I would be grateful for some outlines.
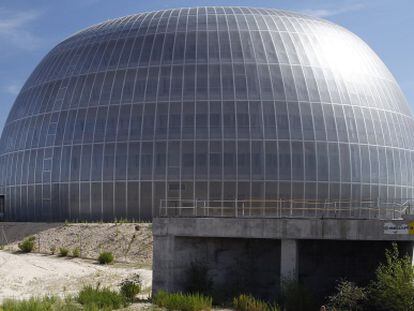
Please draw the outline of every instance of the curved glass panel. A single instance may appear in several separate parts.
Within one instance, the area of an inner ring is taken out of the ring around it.
[[[413,119],[405,99],[396,81],[375,53],[359,38],[341,27],[320,19],[278,10],[229,7],[178,9],[134,15],[98,24],[81,31],[57,45],[34,70],[15,101],[2,134],[0,145],[0,179],[6,198],[6,218],[12,220],[110,219],[123,217],[148,220],[157,215],[161,200],[168,198],[188,200],[284,199],[349,200],[403,199],[413,196],[412,164],[414,159]]]

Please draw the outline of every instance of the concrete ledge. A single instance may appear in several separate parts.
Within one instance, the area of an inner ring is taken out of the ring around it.
[[[344,240],[401,241],[414,241],[414,235],[410,234],[384,234],[384,225],[387,223],[392,223],[396,225],[405,225],[410,222],[406,220],[374,220],[352,219],[315,219],[293,218],[263,218],[259,219],[253,218],[155,218],[153,221],[153,232],[154,236],[177,236],[200,237],[224,237],[247,238],[288,239]]]

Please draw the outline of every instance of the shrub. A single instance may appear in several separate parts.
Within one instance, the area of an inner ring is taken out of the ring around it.
[[[73,249],[72,252],[72,257],[79,257],[80,255],[80,249],[81,248],[77,247]]]
[[[62,257],[66,257],[68,255],[69,251],[68,249],[64,247],[60,247],[59,250],[59,256]]]
[[[386,262],[380,264],[375,273],[375,280],[370,285],[368,293],[374,304],[379,310],[386,310],[395,311],[403,310],[407,311],[414,310],[414,269],[411,260],[408,255],[400,258],[397,244],[393,242],[392,249],[387,249],[385,254]]]
[[[135,296],[139,294],[141,291],[142,285],[139,274],[136,274],[132,279],[128,279],[121,282],[121,286],[120,291],[123,296],[129,301],[131,302],[134,300]]]
[[[52,310],[55,311],[79,311],[83,310],[81,305],[75,300],[71,297],[67,297],[64,299],[60,299],[58,298],[53,306]]]
[[[212,306],[212,298],[204,295],[198,294],[168,293],[164,291],[158,291],[153,298],[153,303],[162,308],[169,310],[195,311],[207,310],[211,310]]]
[[[113,262],[114,258],[113,254],[110,252],[101,252],[98,258],[98,262],[101,264],[109,264]]]
[[[31,298],[27,300],[18,300],[8,299],[3,302],[2,310],[7,311],[44,311],[48,310],[71,311],[78,311],[82,310],[80,305],[79,305],[74,301],[70,298],[63,300],[59,298],[51,296],[53,297]]]
[[[95,310],[110,309],[108,310],[117,309],[127,306],[127,302],[124,296],[119,293],[112,291],[108,288],[104,288],[100,289],[98,284],[95,288],[91,286],[86,286],[82,288],[77,297],[77,301],[85,307],[85,309]]]
[[[2,306],[4,311],[36,311],[51,310],[53,304],[55,303],[56,299],[55,297],[45,297],[43,298],[31,298],[27,300],[23,300],[21,301],[17,300],[7,299],[3,302],[3,306]]]
[[[281,311],[280,307],[276,304],[275,305],[269,304],[261,300],[257,299],[250,295],[245,295],[243,294],[233,299],[233,308],[238,311]]]
[[[18,247],[22,252],[27,253],[32,252],[33,248],[34,250],[35,243],[35,239],[37,239],[33,236],[31,236],[21,241],[23,242],[18,243]]]
[[[336,292],[333,296],[329,296],[328,299],[329,301],[328,306],[334,310],[340,311],[342,310],[353,311],[363,310],[363,305],[367,297],[367,291],[365,288],[356,286],[354,283],[344,280],[342,280],[335,286]]]
[[[294,280],[284,280],[282,283],[282,299],[283,305],[285,310],[290,311],[300,311],[317,310],[318,308],[317,304],[314,298],[309,290],[302,284]]]
[[[186,291],[190,293],[200,293],[205,295],[209,295],[212,293],[213,285],[212,279],[208,276],[208,267],[204,264],[196,262],[192,262],[188,272],[187,286]]]

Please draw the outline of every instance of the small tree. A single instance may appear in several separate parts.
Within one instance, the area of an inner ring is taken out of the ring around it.
[[[414,310],[414,269],[411,260],[409,256],[400,257],[397,244],[393,242],[392,249],[385,251],[386,262],[380,264],[376,271],[376,277],[370,286],[370,295],[377,309],[381,310],[400,311],[400,310],[409,311]]]
[[[356,286],[354,283],[346,280],[341,280],[336,287],[336,293],[332,296],[327,297],[329,301],[328,306],[334,310],[341,311],[357,311],[363,309],[363,304],[367,297],[367,291],[365,288]]]
[[[68,249],[64,247],[60,247],[59,250],[59,256],[62,257],[66,257],[69,253],[69,249]]]
[[[142,286],[142,282],[141,282],[139,274],[134,275],[131,279],[129,279],[123,280],[120,285],[121,285],[120,291],[123,296],[130,302],[133,302],[136,295],[137,295],[141,292]]]
[[[77,247],[73,249],[72,252],[72,257],[80,257],[80,249],[81,248]]]
[[[98,258],[98,262],[103,265],[110,264],[114,261],[114,257],[112,253],[104,251],[100,253]]]
[[[30,236],[22,241],[23,242],[18,243],[18,246],[21,251],[25,253],[33,252],[32,251],[35,246],[35,242],[36,238],[34,236]]]

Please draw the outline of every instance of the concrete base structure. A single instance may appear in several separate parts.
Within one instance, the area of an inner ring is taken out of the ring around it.
[[[282,279],[286,279],[297,280],[298,278],[298,240],[290,239],[282,239],[281,242],[280,266],[280,275]]]
[[[386,234],[383,226],[391,221],[374,220],[326,219],[273,219],[219,218],[157,218],[153,223],[154,244],[153,279],[153,292],[163,289],[169,291],[183,291],[188,287],[190,268],[194,263],[201,264],[206,267],[215,291],[221,295],[229,297],[241,292],[248,292],[264,299],[275,299],[280,291],[282,280],[298,280],[314,292],[316,296],[323,297],[330,293],[337,280],[344,278],[355,281],[360,284],[366,284],[374,275],[375,269],[384,258],[384,250],[390,247],[393,241],[397,242],[402,253],[412,255],[414,236],[407,234]],[[396,225],[405,225],[407,221],[392,221]]]

